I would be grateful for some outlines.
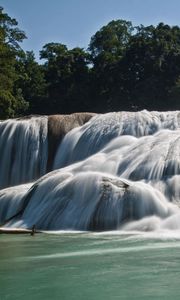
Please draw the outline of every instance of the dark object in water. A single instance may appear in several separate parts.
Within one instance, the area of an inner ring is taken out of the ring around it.
[[[33,225],[32,230],[30,234],[32,235],[30,236],[34,236],[35,232],[36,232],[35,229],[35,225]]]
[[[34,235],[34,233],[43,233],[40,231],[35,231],[35,226],[33,225],[32,229],[18,228],[12,228],[0,227],[0,234],[27,234]]]

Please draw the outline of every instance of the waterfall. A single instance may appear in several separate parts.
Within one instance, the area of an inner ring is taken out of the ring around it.
[[[68,130],[64,135],[53,159],[53,171],[48,173],[42,168],[44,176],[29,185],[24,185],[1,190],[0,197],[0,206],[2,210],[0,217],[0,222],[7,220],[5,227],[14,227],[30,228],[35,224],[38,229],[45,230],[124,230],[128,231],[137,230],[180,230],[180,151],[180,112],[154,112],[142,111],[140,112],[119,112],[93,116],[83,125]],[[7,154],[12,152],[12,145],[7,142]],[[29,142],[19,134],[16,138],[27,143]],[[20,213],[8,221],[12,213]],[[2,133],[7,136],[11,139],[10,133]],[[14,185],[12,178],[8,185]],[[47,162],[47,157],[42,160]],[[28,178],[23,182],[29,182]]]
[[[68,133],[65,137],[63,141],[60,145],[58,150],[56,156],[54,163],[54,168],[63,167],[74,162],[84,159],[91,155],[96,153],[101,150],[104,146],[109,144],[113,140],[118,137],[123,136],[129,136],[139,138],[145,136],[151,136],[159,131],[163,129],[168,129],[172,131],[180,128],[180,111],[170,112],[149,112],[145,110],[138,112],[127,112],[109,113],[107,114],[94,116],[92,120],[80,128],[76,128]],[[66,151],[67,147],[71,151]]]
[[[25,194],[29,189],[30,188],[31,184],[24,184],[26,185],[21,185],[13,187],[11,187],[6,189],[0,190],[0,222],[2,223],[4,222],[8,219],[16,215],[20,211],[23,206],[23,198]]]
[[[3,188],[4,187],[16,185],[34,180],[46,173],[47,153],[47,117],[32,117],[27,119],[12,120],[8,120],[0,123],[0,187]]]
[[[3,188],[33,181],[33,180],[37,179],[43,175],[48,171],[52,170],[52,166],[57,149],[63,138],[70,130],[78,126],[81,126],[89,120],[94,114],[92,113],[75,113],[67,116],[61,115],[56,115],[40,117],[33,116],[19,119],[13,119],[5,121],[0,121],[0,188]]]

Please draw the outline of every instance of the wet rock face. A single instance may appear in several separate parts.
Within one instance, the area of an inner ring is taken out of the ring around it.
[[[58,147],[64,136],[71,130],[76,127],[81,126],[90,120],[95,114],[93,113],[73,113],[75,114],[67,115],[53,115],[48,117],[48,154],[47,171],[48,173],[51,169],[52,171],[52,166],[55,155]]]

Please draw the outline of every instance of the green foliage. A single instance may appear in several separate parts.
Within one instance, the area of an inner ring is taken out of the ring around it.
[[[15,83],[18,78],[18,74],[16,72],[15,68],[16,60],[22,53],[19,43],[25,38],[25,34],[16,27],[18,23],[15,19],[10,18],[7,14],[3,12],[3,8],[0,6],[0,118],[14,117],[18,113],[18,109],[22,111],[27,107],[27,105],[20,95],[20,91],[15,89]]]
[[[21,74],[16,82],[16,86],[20,89],[22,93],[24,98],[29,103],[29,107],[27,111],[27,113],[41,113],[41,106],[43,106],[43,102],[45,101],[46,95],[46,87],[47,85],[45,81],[44,74],[44,67],[36,62],[35,59],[34,53],[31,51],[27,51],[16,63],[16,70],[18,74]]]
[[[115,20],[117,21],[112,21],[105,26],[104,26],[92,37],[90,42],[89,49],[94,60],[105,53],[107,57],[115,58],[113,59],[121,58],[126,48],[132,33],[133,29],[131,22],[130,22],[123,20]]]
[[[47,43],[39,53],[43,63],[38,65],[32,51],[23,52],[19,45],[26,37],[23,31],[19,30],[17,21],[8,16],[0,7],[0,118],[8,118],[23,114],[42,114],[69,113],[80,111],[87,111],[102,112],[124,110],[137,110],[141,109],[158,110],[164,110],[179,109],[180,97],[180,28],[176,26],[171,26],[161,23],[156,26],[142,26],[133,27],[131,22],[123,20],[113,20],[103,27],[92,36],[87,50],[77,47],[69,50],[66,45],[59,43]]]
[[[45,77],[48,85],[47,90],[49,102],[48,103],[48,109],[50,113],[68,113],[79,110],[84,110],[86,107],[86,97],[88,86],[88,78],[89,70],[88,66],[89,62],[89,55],[82,49],[77,47],[69,51],[66,46],[62,44],[54,43],[50,43],[45,45],[40,53],[41,59],[46,59],[45,66]]]
[[[99,112],[105,112],[115,110],[118,105],[116,104],[118,95],[117,90],[119,91],[119,87],[121,84],[121,78],[123,75],[119,67],[119,63],[121,62],[125,55],[134,28],[132,26],[131,22],[126,21],[122,20],[115,20],[117,21],[112,21],[105,26],[102,27],[91,39],[90,44],[88,49],[90,52],[92,59],[93,66],[92,70],[92,97],[97,104],[95,109]]]
[[[7,118],[12,117],[14,116],[13,103],[15,102],[15,98],[12,95],[8,90],[0,90],[0,117],[3,119]]]
[[[143,27],[145,26],[134,27],[128,22],[119,20],[113,21],[96,33],[91,40],[89,49],[92,53],[94,86],[94,96],[99,104],[98,111],[145,109],[171,109],[170,102],[170,98],[172,87],[176,85],[177,80],[180,75],[180,28],[176,26],[171,27],[162,23],[156,27],[152,26]]]
[[[176,82],[180,74],[180,28],[176,26],[171,27],[162,23],[160,23],[157,27],[151,26],[146,27],[142,26],[136,28],[137,32],[131,39],[124,60],[124,70],[127,70],[127,88],[131,95],[131,101],[137,104],[138,108],[157,109],[162,109],[166,106],[165,102],[169,92]]]

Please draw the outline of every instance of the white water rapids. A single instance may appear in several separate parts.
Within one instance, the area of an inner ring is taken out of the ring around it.
[[[37,229],[48,230],[123,230],[127,231],[180,230],[180,112],[154,112],[142,111],[140,112],[121,112],[95,116],[86,124],[70,131],[64,138],[60,145],[54,160],[54,170],[31,184],[8,188],[0,191],[0,222],[2,223],[14,216],[5,226],[30,228],[35,224]],[[48,155],[47,150],[47,130],[46,119],[35,121],[33,127],[35,133],[32,133],[32,126],[22,123],[22,129],[16,134],[16,127],[11,125],[12,121],[1,122],[0,153],[4,153],[0,158],[0,183],[3,187],[4,178],[9,178],[9,185],[15,185],[17,178],[22,178],[23,183],[33,180],[34,173],[39,165],[39,177],[44,174]],[[33,150],[29,137],[30,131],[31,135],[35,134]],[[12,147],[17,150],[13,156],[13,161],[9,158],[13,151]],[[25,164],[29,165],[24,175]],[[17,149],[25,149],[19,153]],[[32,170],[30,176],[27,170]],[[11,130],[11,136],[7,131]]]

